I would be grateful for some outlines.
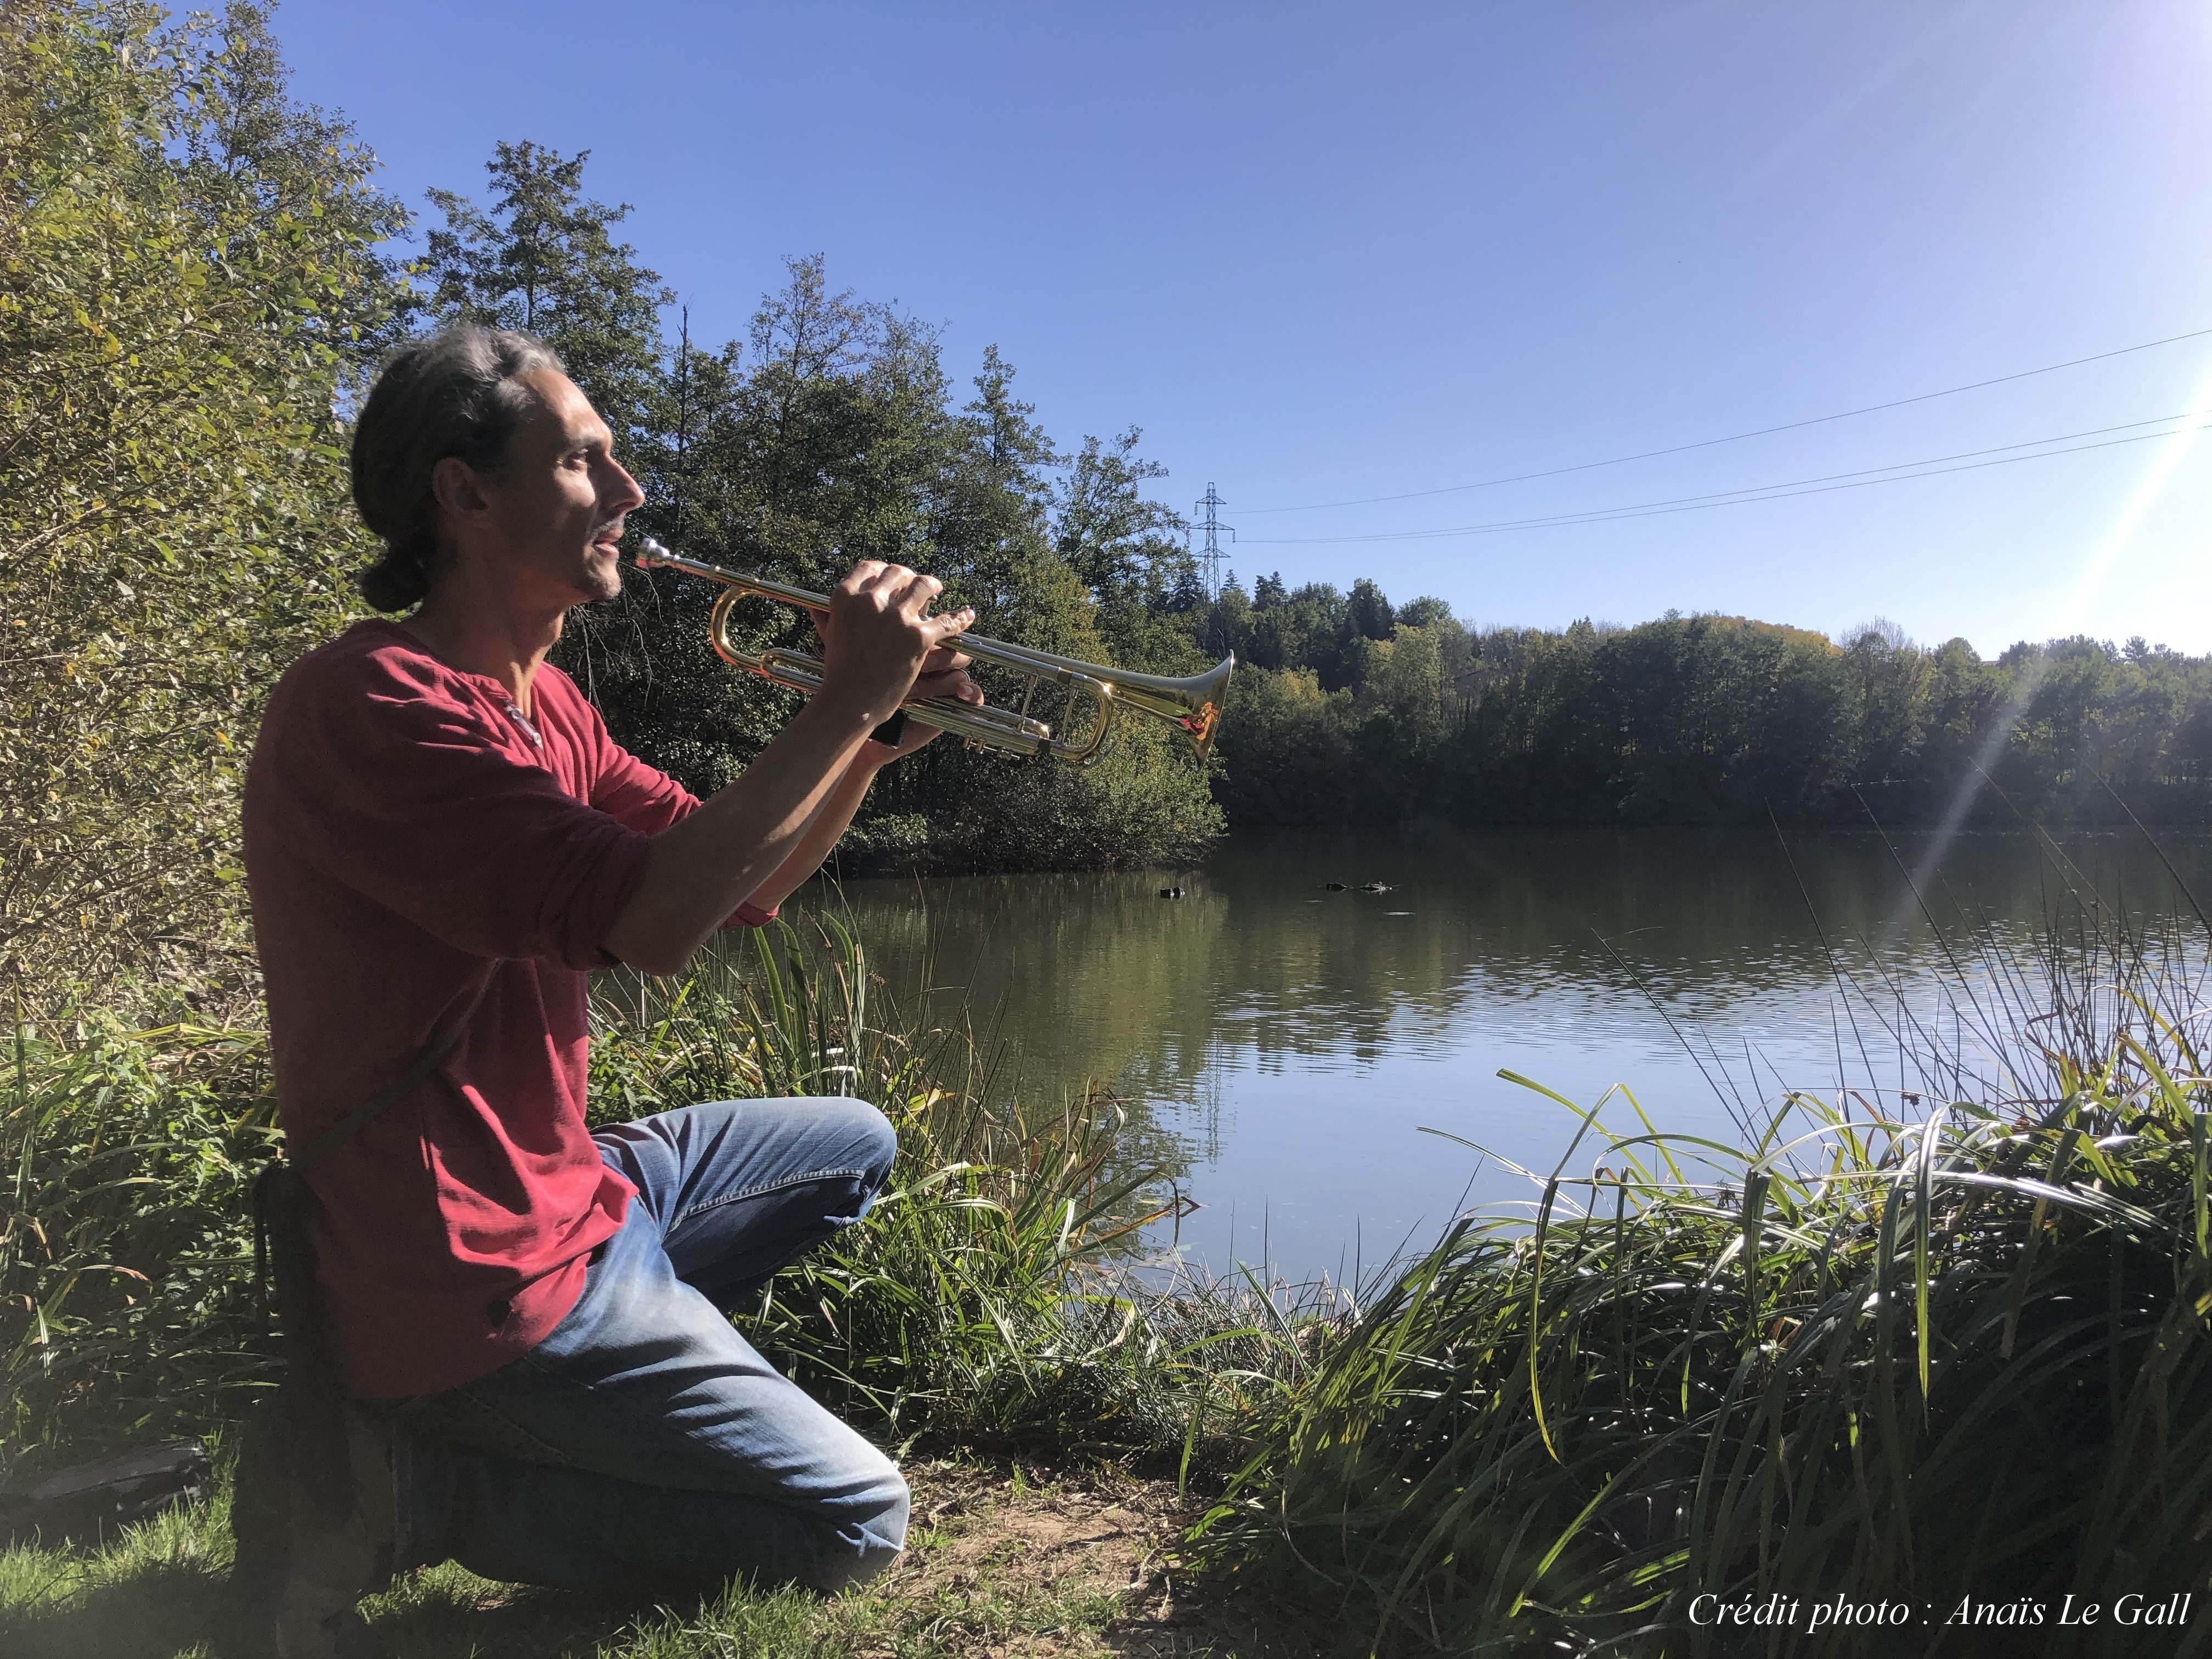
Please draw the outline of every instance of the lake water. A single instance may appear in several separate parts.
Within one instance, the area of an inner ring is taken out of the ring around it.
[[[1529,1198],[1535,1188],[1511,1164],[1548,1174],[1575,1132],[1573,1114],[1498,1073],[1510,1069],[1586,1106],[1615,1083],[1627,1085],[1661,1127],[1736,1138],[1719,1089],[1755,1102],[1790,1086],[1832,1096],[1839,1079],[1894,1102],[1916,1080],[1890,1034],[1902,1009],[1950,1042],[1944,948],[1922,916],[1903,872],[1929,855],[1929,837],[1791,832],[1787,856],[1772,832],[1520,830],[1509,832],[1279,833],[1232,839],[1199,876],[1039,876],[848,882],[843,893],[889,988],[902,1004],[967,997],[981,1025],[996,1020],[1026,1098],[1055,1100],[1095,1079],[1127,1103],[1142,1156],[1174,1165],[1201,1208],[1179,1229],[1183,1251],[1214,1267],[1262,1261],[1291,1278],[1347,1274],[1411,1241],[1423,1244],[1462,1206]],[[1922,887],[1957,951],[1963,911],[2024,946],[2069,881],[2140,917],[2185,904],[2153,848],[2139,835],[2062,835],[2057,854],[2030,836],[1981,834],[1954,841]],[[2212,838],[2162,830],[2158,841],[2192,890],[2212,902]],[[1870,997],[1846,1010],[1829,952]],[[1389,884],[1385,893],[1324,890],[1330,882]],[[1492,1157],[1422,1132],[1430,1127],[1482,1144]],[[1170,878],[1188,896],[1157,896]]]

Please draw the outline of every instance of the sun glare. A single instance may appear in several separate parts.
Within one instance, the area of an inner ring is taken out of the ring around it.
[[[2128,548],[2210,422],[2199,418],[2180,427],[2157,449],[2148,467],[2113,524],[2087,558],[2058,621],[2060,634],[2069,634],[2082,629],[2087,611],[2118,559]],[[2195,410],[2205,409],[2212,397],[2212,372],[2209,372],[2185,407]]]
[[[2087,610],[2122,554],[2126,551],[2193,449],[2209,422],[2199,418],[2176,430],[2161,444],[2112,526],[2087,556],[2058,620],[2056,634],[2065,637],[2082,629]],[[1994,766],[2044,678],[2044,659],[2033,656],[2020,665],[2004,708],[1976,755],[1973,769],[1964,778],[1913,872],[1911,887],[1892,917],[1885,938],[1894,939],[1918,909],[1942,859],[1957,836],[1987,781],[1985,769]],[[2198,410],[2212,404],[2212,372],[2208,372],[2187,407]]]

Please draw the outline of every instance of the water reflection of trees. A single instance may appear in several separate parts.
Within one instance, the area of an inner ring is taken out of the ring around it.
[[[1879,951],[1893,974],[1930,975],[1937,950],[1898,866],[1922,857],[1929,838],[1829,834],[1792,836],[1788,857],[1772,836],[1711,831],[1451,833],[1435,830],[1382,837],[1320,832],[1280,834],[1232,842],[1180,902],[1158,897],[1158,878],[1055,876],[853,883],[844,895],[889,988],[902,1004],[928,998],[939,1016],[965,1001],[981,1036],[1003,1040],[1025,1097],[1053,1104],[1092,1079],[1151,1108],[1132,1128],[1153,1152],[1212,1157],[1219,1125],[1207,1083],[1221,1068],[1346,1070],[1392,1053],[1442,1056],[1464,1045],[1471,1029],[1569,1041],[1577,1022],[1646,1018],[1607,943],[1671,1012],[1713,1025],[1759,1026],[1773,1009],[1832,984],[1812,910],[1849,963]],[[2134,836],[2073,835],[2062,842],[2070,870],[2029,836],[1961,836],[1925,892],[1948,928],[1966,913],[2020,933],[2034,930],[2069,879],[2139,912],[2179,900],[2153,849]],[[2201,840],[2168,844],[2185,878],[2212,891],[2212,848]],[[1386,894],[1323,891],[1324,882],[1389,882]]]

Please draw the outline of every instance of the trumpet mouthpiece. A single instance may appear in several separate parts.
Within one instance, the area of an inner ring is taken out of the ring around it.
[[[641,568],[649,568],[666,562],[669,557],[668,550],[655,539],[648,536],[641,538],[635,562]]]

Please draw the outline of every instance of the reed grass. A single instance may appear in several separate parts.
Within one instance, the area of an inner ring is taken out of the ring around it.
[[[260,1032],[179,1023],[139,1030],[102,1011],[88,1010],[41,1028],[16,1021],[0,1121],[0,1474],[137,1437],[194,1431],[241,1410],[245,1394],[273,1380],[272,1352],[253,1288],[246,1198],[253,1171],[277,1142]]]
[[[2062,1604],[2203,1589],[2212,1564],[2212,1310],[2202,962],[2179,921],[2132,938],[2078,887],[2065,896],[2069,922],[2024,952],[1979,924],[1953,935],[1951,991],[1934,1017],[1903,1012],[1876,970],[1838,978],[1875,1044],[1891,1044],[1907,1073],[1895,1091],[1788,1091],[1741,1113],[1741,1145],[1655,1132],[1626,1088],[1585,1109],[1536,1087],[1580,1120],[1570,1150],[1521,1212],[1461,1217],[1428,1251],[1370,1285],[1356,1316],[1332,1326],[1311,1371],[1258,1402],[1250,1451],[1198,1530],[1202,1549],[1226,1576],[1301,1603],[1364,1651],[1635,1653],[2111,1652],[2114,1629],[2055,1628]],[[1695,1598],[1754,1604],[1772,1595],[1796,1604],[1785,1624],[1735,1631],[1693,1617]],[[1891,1607],[1906,1623],[1843,1626],[1814,1605]],[[2200,1651],[2195,1632],[2173,1633],[2160,1652]]]

